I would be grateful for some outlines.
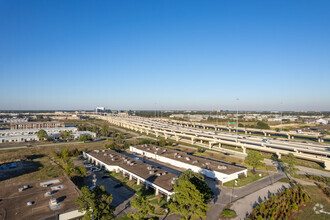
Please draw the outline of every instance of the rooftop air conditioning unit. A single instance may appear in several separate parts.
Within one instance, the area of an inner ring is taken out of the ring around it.
[[[189,157],[184,158],[188,161],[192,160],[189,158],[191,157]]]
[[[150,174],[154,174],[155,171],[154,170],[150,170],[149,173]]]
[[[225,165],[220,165],[219,164],[218,169],[227,169],[227,166]]]
[[[206,162],[205,165],[210,165],[210,162]]]
[[[173,177],[172,181],[171,182],[173,185],[175,182],[177,178],[178,180],[178,177]]]
[[[191,163],[195,164],[198,163],[198,160],[195,160]]]

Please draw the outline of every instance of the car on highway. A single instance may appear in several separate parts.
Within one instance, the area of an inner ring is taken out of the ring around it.
[[[262,141],[266,143],[270,143],[268,139],[267,138],[263,138]]]

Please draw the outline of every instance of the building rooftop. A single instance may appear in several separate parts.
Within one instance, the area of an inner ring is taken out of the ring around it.
[[[241,171],[246,170],[246,168],[240,166],[234,165],[224,162],[204,158],[191,155],[185,152],[153,145],[149,145],[145,144],[146,145],[132,146],[134,147],[141,150],[151,153],[152,153],[165,157],[179,161],[192,165],[218,172],[223,173],[228,175]]]
[[[114,165],[119,166],[124,169],[137,175],[148,181],[157,185],[169,191],[173,191],[173,186],[172,182],[173,178],[178,176],[160,169],[139,161],[125,156],[112,150],[107,150],[96,150],[88,152],[87,153],[92,156],[108,165]]]
[[[79,206],[75,204],[75,200],[81,193],[77,187],[73,184],[69,178],[65,176],[48,180],[49,181],[58,179],[59,182],[56,181],[45,188],[39,184],[47,181],[29,182],[23,183],[26,185],[11,185],[1,188],[0,193],[0,219],[41,219],[50,217],[73,210],[77,210]],[[56,199],[57,203],[57,209],[51,209],[50,204],[51,198]],[[24,186],[29,186],[28,188],[24,189]],[[58,187],[55,186],[62,186],[62,188]],[[27,204],[31,201],[30,205]]]

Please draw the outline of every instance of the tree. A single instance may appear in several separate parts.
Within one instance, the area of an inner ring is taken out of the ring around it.
[[[287,171],[290,175],[294,175],[295,173],[295,167],[296,159],[292,153],[289,153],[287,156],[287,162],[286,173]]]
[[[82,135],[79,139],[79,141],[85,141],[83,142],[88,141],[94,140],[91,138],[93,137],[91,137],[88,135]]]
[[[204,176],[198,173],[194,172],[190,170],[188,170],[183,173],[182,174],[182,178],[188,179],[191,183],[195,185],[197,190],[199,190],[204,196],[205,201],[207,201],[212,198],[214,194],[213,193],[210,188],[205,181]]]
[[[205,193],[203,189],[198,189],[202,184],[197,182],[197,186],[191,181],[200,181],[201,179],[194,177],[196,175],[189,173],[193,171],[186,171],[177,179],[174,185],[174,190],[175,194],[172,195],[172,202],[170,202],[169,207],[172,212],[177,213],[181,215],[186,219],[197,218],[205,218],[207,212],[209,208],[207,201],[209,198],[208,193]],[[206,185],[207,189],[209,187]]]
[[[270,129],[270,127],[266,122],[262,121],[258,121],[257,124],[256,128],[261,129]]]
[[[96,186],[93,190],[89,190],[87,186],[85,186],[81,188],[82,195],[76,199],[76,204],[80,205],[79,206],[79,211],[86,211],[86,214],[85,214],[83,219],[88,220],[96,219],[98,220],[102,220],[113,219],[113,209],[110,205],[112,201],[112,195],[106,192],[104,186]]]
[[[48,135],[46,131],[42,129],[37,132],[37,137],[38,135],[39,140],[44,140],[48,138]]]
[[[249,152],[246,158],[245,157],[245,161],[249,166],[250,164],[253,168],[253,173],[255,173],[255,168],[261,165],[262,164],[261,160],[264,158],[260,155],[260,153],[256,151],[249,151]]]
[[[151,205],[149,200],[145,197],[140,195],[141,196],[139,196],[130,202],[132,208],[137,208],[138,210],[134,213],[132,215],[133,218],[136,219],[140,220],[145,218],[149,212],[150,213],[153,212],[155,207]]]
[[[100,135],[105,137],[109,137],[111,133],[108,129],[107,126],[103,126],[100,131]]]
[[[72,131],[62,131],[64,132],[60,132],[59,136],[64,140],[74,139],[72,138],[75,136],[72,135]]]

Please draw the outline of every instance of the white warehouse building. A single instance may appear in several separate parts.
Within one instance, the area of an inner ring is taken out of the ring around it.
[[[162,194],[169,200],[171,195],[173,194],[173,185],[178,176],[147,164],[143,163],[139,161],[125,156],[112,150],[106,149],[108,150],[98,150],[83,152],[83,157],[87,159],[90,163],[94,163],[95,165],[105,169],[106,170],[118,173],[121,172],[124,176],[128,176],[129,180],[136,180],[138,185],[142,183],[148,188],[150,187],[154,189],[156,195]]]
[[[140,145],[138,146],[130,146],[130,151],[137,153],[142,155],[162,162],[167,163],[180,168],[189,169],[193,171],[204,175],[208,177],[213,179],[218,180],[223,183],[236,179],[241,175],[247,176],[247,168],[218,161],[203,158],[190,155],[185,152],[175,150],[152,145]]]
[[[40,129],[23,129],[19,130],[0,130],[0,143],[11,142],[21,142],[34,141],[38,141],[39,139],[37,134]],[[96,137],[96,133],[88,131],[80,131],[75,127],[60,127],[56,128],[43,128],[51,138],[58,138],[59,133],[65,131],[71,131],[74,138],[74,139],[78,139],[83,135],[88,135],[94,138]]]

